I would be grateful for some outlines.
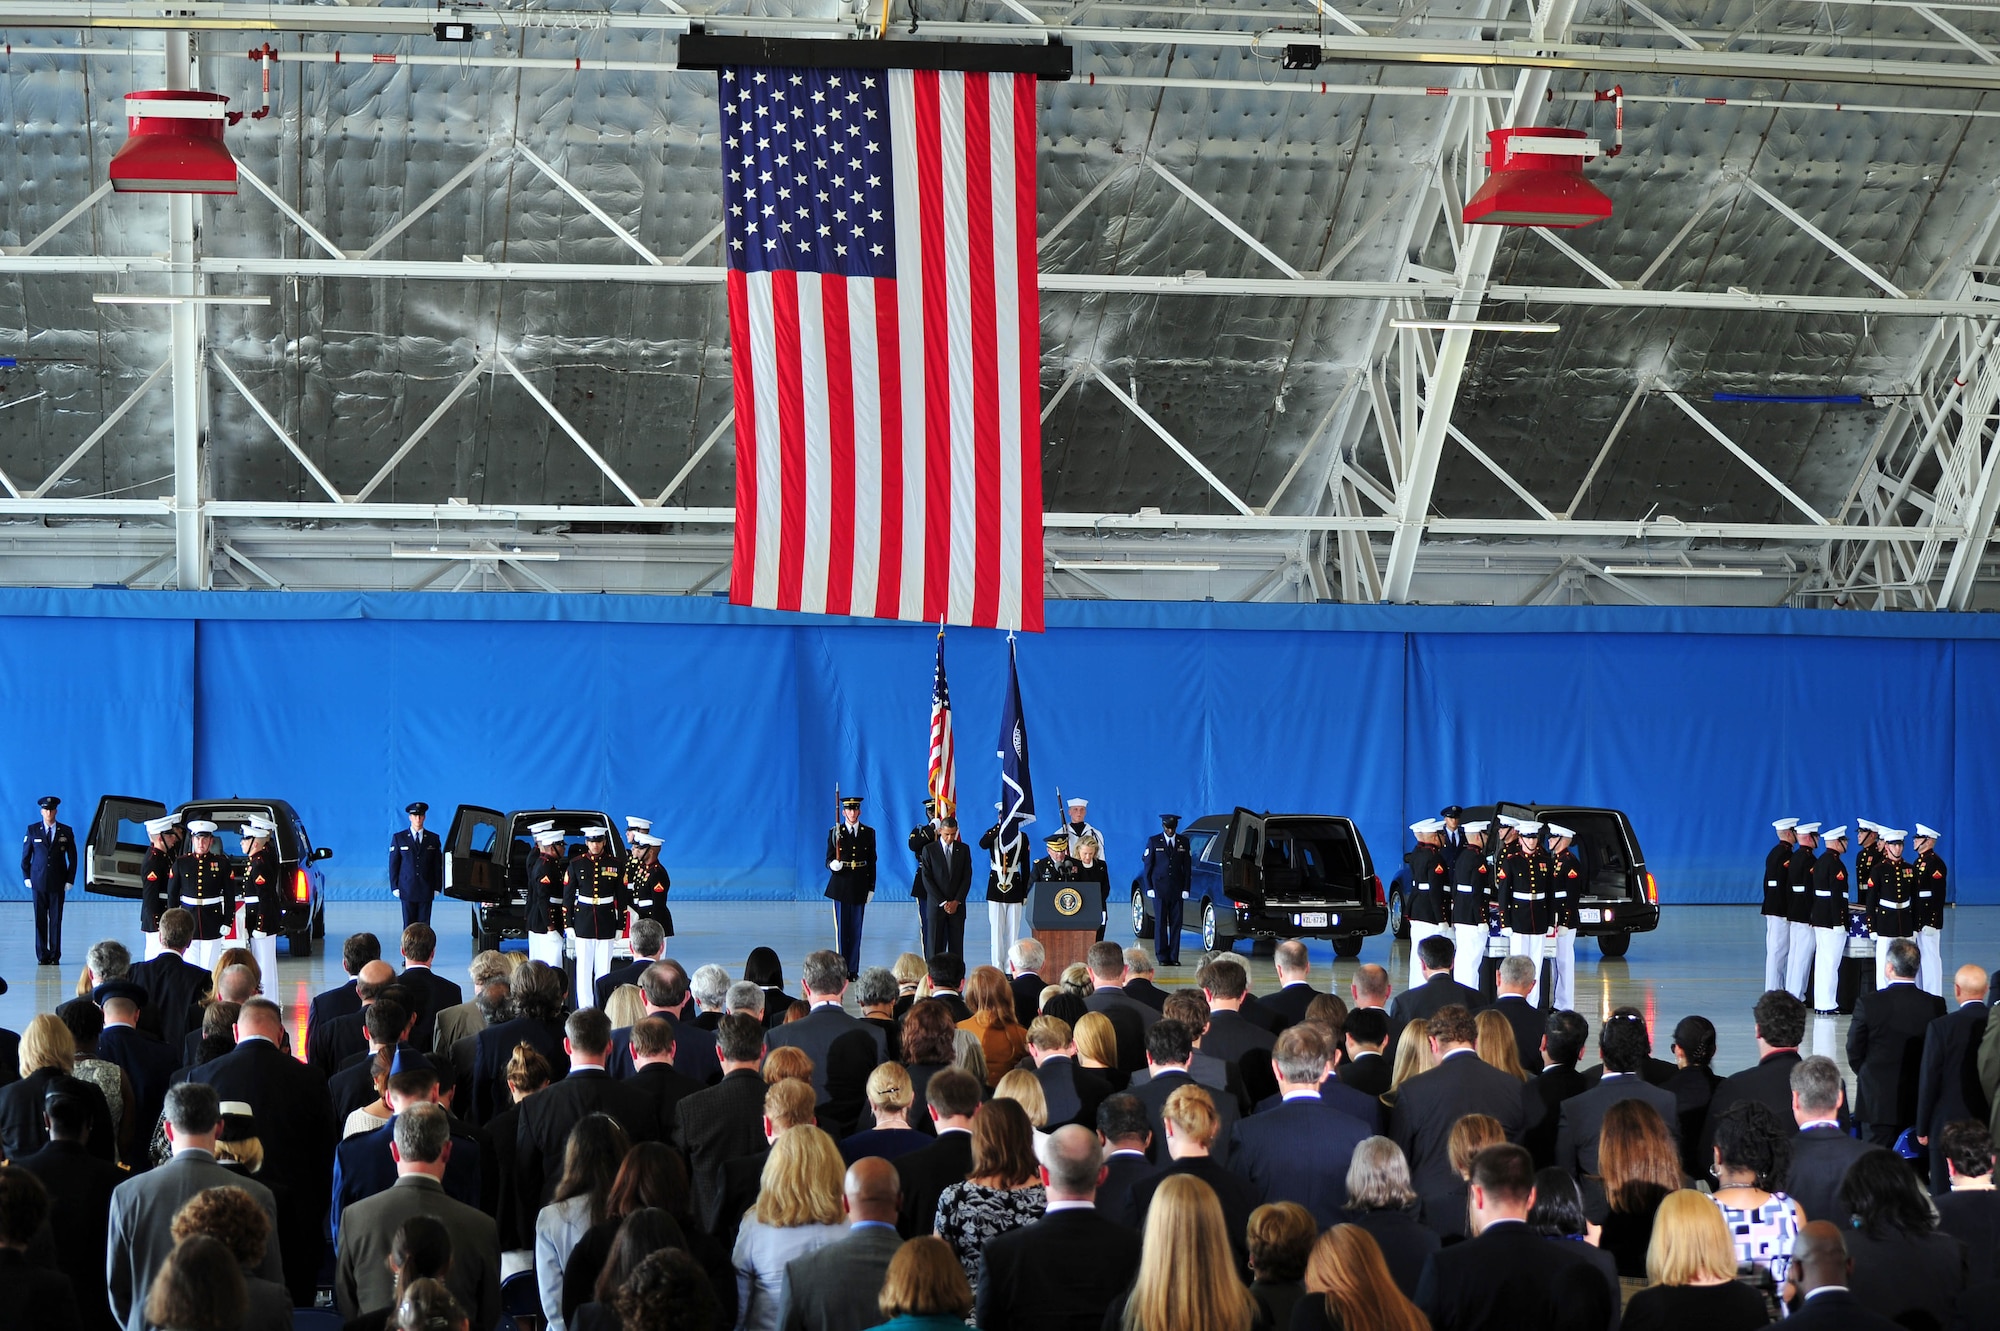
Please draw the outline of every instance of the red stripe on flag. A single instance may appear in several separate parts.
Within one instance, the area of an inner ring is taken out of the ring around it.
[[[829,449],[829,524],[825,614],[848,614],[853,587],[855,498],[855,448],[852,377],[847,278],[829,273],[822,278],[822,304],[825,333]]]
[[[949,606],[951,531],[950,365],[944,232],[939,76],[934,70],[913,73],[914,120],[920,226],[924,355],[924,403],[925,507],[923,616],[928,623],[944,616]],[[911,201],[898,200],[898,207],[911,207]]]
[[[736,513],[730,590],[732,604],[751,605],[755,588],[756,517],[758,500],[755,437],[755,402],[746,277],[742,271],[731,269],[726,279],[732,359],[736,454]]]
[[[796,271],[781,269],[772,272],[775,357],[780,424],[782,513],[776,609],[800,609],[807,499],[799,309]]]
[[[897,288],[894,279],[875,279],[876,341],[881,442],[880,550],[878,560],[875,617],[896,618],[900,615],[901,580],[903,557],[903,433]]]
[[[1013,239],[1017,248],[1017,324],[1020,343],[1020,414],[1021,600],[1022,629],[1034,632],[1043,631],[1044,542],[1040,431],[1037,223],[1037,83],[1033,75],[1015,75],[1014,118],[1016,220]],[[1017,447],[1015,441],[1002,441],[1003,447]]]
[[[988,75],[968,72],[964,78],[966,188],[967,194],[970,337],[972,356],[970,389],[973,402],[975,513],[973,624],[989,624],[997,620],[1000,582],[1000,458],[994,264],[993,193]]]

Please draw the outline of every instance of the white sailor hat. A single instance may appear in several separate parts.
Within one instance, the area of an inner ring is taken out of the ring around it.
[[[1937,831],[1918,821],[1915,825],[1915,832],[1918,837],[1934,840],[1939,839],[1941,834]]]
[[[1491,825],[1489,821],[1462,822],[1459,830],[1466,833],[1477,833],[1482,834],[1489,830]]]
[[[217,824],[207,820],[196,820],[187,823],[187,830],[194,835],[214,834],[217,830]]]
[[[662,839],[640,831],[633,836],[634,843],[642,847],[658,847],[663,844]]]
[[[1831,841],[1845,839],[1848,829],[1845,825],[1840,825],[1821,834],[1821,839],[1825,841]]]
[[[1794,829],[1799,826],[1799,820],[1795,817],[1777,819],[1773,823],[1774,830],[1781,831]]]
[[[550,820],[529,824],[528,830],[531,835],[538,836],[555,828],[555,822]]]
[[[593,825],[581,828],[581,835],[587,840],[602,840],[608,838],[609,830],[606,826]]]
[[[1066,807],[1087,807],[1089,801],[1082,797],[1071,797],[1066,800]]]
[[[1796,825],[1796,832],[1803,834],[1818,835],[1822,825],[1819,821],[1812,822],[1801,822]]]
[[[1553,824],[1547,824],[1547,831],[1553,837],[1573,840],[1575,836],[1574,831],[1566,827]]]
[[[624,820],[629,831],[650,832],[651,819],[627,815]]]
[[[564,840],[564,834],[559,830],[551,828],[534,833],[534,837],[536,844],[544,846],[559,844]]]
[[[1884,842],[1902,843],[1907,837],[1907,830],[1882,827],[1878,825],[1874,829]]]
[[[176,824],[177,820],[171,817],[162,817],[149,820],[144,824],[148,836],[161,835],[171,830]]]
[[[1433,834],[1441,830],[1442,824],[1434,819],[1424,819],[1410,825],[1409,829],[1412,834],[1419,837]]]

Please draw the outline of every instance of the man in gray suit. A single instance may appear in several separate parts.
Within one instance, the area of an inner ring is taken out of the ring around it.
[[[1146,1067],[1146,1034],[1161,1017],[1160,1012],[1123,991],[1130,974],[1123,949],[1115,943],[1101,942],[1092,945],[1087,954],[1087,962],[1095,987],[1085,1001],[1089,1010],[1105,1015],[1112,1023],[1117,1040],[1119,1070],[1128,1074]]]
[[[394,1297],[395,1277],[387,1262],[396,1232],[414,1214],[435,1217],[448,1231],[452,1258],[444,1281],[477,1328],[495,1327],[501,1317],[499,1233],[494,1218],[445,1194],[441,1180],[452,1148],[449,1116],[435,1103],[407,1106],[396,1116],[392,1150],[399,1175],[394,1186],[346,1208],[341,1219],[335,1293],[341,1317],[351,1320],[361,1313],[388,1305]]]
[[[818,1097],[820,1118],[851,1129],[866,1101],[866,1083],[876,1066],[887,1057],[884,1031],[845,1012],[840,1004],[848,984],[845,960],[838,951],[823,949],[809,954],[802,965],[801,982],[811,1011],[804,1017],[769,1030],[766,1048],[797,1046],[813,1060],[813,1085]]]
[[[889,1266],[902,1241],[896,1229],[901,1197],[899,1176],[894,1165],[879,1157],[864,1157],[846,1171],[844,1203],[851,1227],[848,1237],[787,1264],[779,1305],[778,1331],[865,1331],[883,1321],[877,1303]]]
[[[213,1154],[220,1125],[220,1103],[214,1087],[190,1081],[170,1088],[165,1098],[165,1130],[174,1155],[166,1164],[120,1183],[112,1193],[107,1244],[107,1275],[113,1315],[130,1331],[145,1331],[144,1297],[160,1267],[175,1245],[171,1231],[172,1219],[186,1201],[208,1188],[227,1186],[244,1189],[259,1203],[271,1225],[271,1235],[258,1276],[282,1284],[284,1273],[278,1238],[275,1198],[267,1186],[218,1165]]]
[[[1600,1027],[1600,1050],[1604,1071],[1597,1085],[1560,1103],[1555,1163],[1578,1179],[1582,1187],[1587,1217],[1601,1224],[1609,1210],[1599,1170],[1599,1142],[1608,1110],[1622,1100],[1641,1100],[1656,1110],[1669,1134],[1678,1136],[1678,1106],[1673,1093],[1648,1084],[1641,1075],[1651,1046],[1641,1015],[1627,1009],[1618,1009]]]
[[[506,954],[496,950],[479,952],[472,960],[469,970],[474,998],[465,1002],[444,1008],[435,1015],[432,1049],[435,1053],[450,1055],[458,1042],[473,1037],[486,1028],[487,1022],[477,997],[492,982],[510,983],[513,968]]]

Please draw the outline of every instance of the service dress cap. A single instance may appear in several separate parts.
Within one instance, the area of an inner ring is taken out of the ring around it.
[[[538,836],[554,829],[556,825],[552,819],[538,822],[529,825],[528,830],[531,835]]]
[[[659,838],[648,833],[635,833],[633,838],[634,843],[642,847],[660,847],[664,842]]]
[[[1887,843],[1903,843],[1907,837],[1907,830],[1877,827],[1876,831],[1882,840]]]
[[[1941,835],[1938,831],[1918,821],[1915,825],[1915,830],[1918,837],[1934,840],[1939,839]]]
[[[608,838],[609,828],[602,826],[587,826],[581,829],[581,835],[587,840],[603,840]]]
[[[48,810],[54,810],[58,808],[61,802],[58,797],[52,795],[42,797],[37,801],[38,807]]]
[[[556,845],[563,842],[564,834],[559,830],[552,828],[534,833],[535,843],[542,846]]]
[[[207,820],[195,820],[187,823],[187,830],[194,835],[213,835],[217,830],[217,824]]]
[[[841,807],[845,809],[858,809],[862,806],[865,797],[857,795],[843,796],[840,801]]]
[[[1831,841],[1845,839],[1848,829],[1844,824],[1822,833],[1822,840]]]
[[[1180,815],[1176,813],[1161,813],[1158,818],[1164,825],[1177,826],[1181,819]]]
[[[1819,821],[1798,823],[1795,830],[1801,834],[1818,835],[1822,825]]]
[[[1463,808],[1455,803],[1444,807],[1440,812],[1440,817],[1452,819],[1460,819],[1463,814]]]
[[[163,835],[172,829],[177,823],[177,819],[170,817],[162,817],[149,820],[145,823],[145,829],[149,835]]]
[[[1488,821],[1482,820],[1462,823],[1460,828],[1461,832],[1482,834],[1488,831],[1491,825]]]
[[[407,805],[405,811],[408,815],[425,815],[428,811],[428,804],[421,801],[416,801]]]
[[[628,815],[624,819],[629,831],[648,832],[652,825],[651,819]]]
[[[1424,819],[1410,825],[1409,829],[1413,835],[1420,837],[1433,834],[1441,829],[1441,824],[1434,819]]]
[[[1064,833],[1056,833],[1045,837],[1045,845],[1051,848],[1068,849],[1069,837]]]
[[[1773,822],[1774,831],[1781,831],[1794,829],[1798,827],[1799,821],[1796,817],[1779,818]]]
[[[1550,835],[1556,838],[1574,840],[1575,832],[1569,828],[1553,824],[1547,824],[1547,830]]]

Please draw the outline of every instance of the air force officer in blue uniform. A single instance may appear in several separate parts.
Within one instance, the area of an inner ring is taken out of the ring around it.
[[[41,820],[29,826],[23,840],[22,874],[34,901],[36,955],[40,965],[60,965],[62,917],[66,891],[74,880],[77,868],[77,852],[73,830],[55,818],[61,800],[53,795],[40,798]]]
[[[1149,838],[1143,856],[1143,890],[1154,899],[1156,961],[1162,965],[1177,965],[1181,939],[1183,902],[1191,884],[1191,855],[1188,840],[1178,835],[1179,815],[1161,814],[1162,832]]]
[[[429,926],[434,898],[443,888],[443,860],[440,838],[424,826],[428,806],[425,802],[414,802],[405,807],[409,818],[409,830],[395,833],[389,850],[388,877],[392,892],[401,901],[404,927],[420,922]]]

